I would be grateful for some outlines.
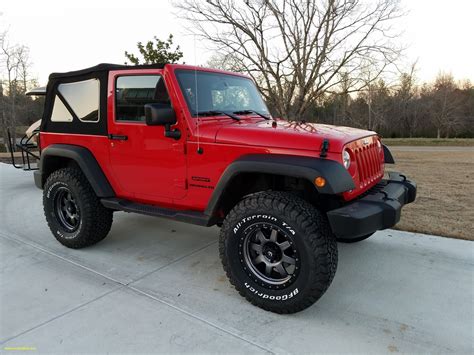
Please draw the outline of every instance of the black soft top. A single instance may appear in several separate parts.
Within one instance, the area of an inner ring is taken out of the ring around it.
[[[136,65],[125,65],[105,63],[102,63],[97,65],[87,68],[79,70],[66,72],[62,73],[54,73],[50,74],[49,79],[56,79],[73,77],[77,77],[86,76],[95,73],[103,72],[107,72],[113,70],[122,70],[145,69],[164,69],[165,64]]]
[[[41,129],[42,132],[50,132],[68,134],[81,134],[107,136],[108,132],[107,125],[107,92],[109,71],[116,70],[151,69],[163,69],[165,65],[161,64],[143,65],[124,65],[103,63],[95,66],[79,70],[62,73],[52,73],[49,77],[49,81],[46,90],[46,96]],[[98,113],[99,121],[95,122],[81,121],[76,115],[65,98],[58,91],[58,86],[64,83],[72,83],[89,79],[96,79],[100,81],[100,99]],[[73,118],[72,122],[54,121],[50,119],[53,111],[54,105],[56,99],[61,100]]]

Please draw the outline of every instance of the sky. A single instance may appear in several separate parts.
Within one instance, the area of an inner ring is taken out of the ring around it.
[[[172,32],[185,55],[183,60],[188,64],[204,65],[212,53],[204,45],[186,33],[186,23],[178,18],[170,0],[127,0],[84,0],[76,1],[54,0],[2,0],[0,7],[0,31],[8,30],[10,42],[29,46],[32,65],[31,71],[41,84],[46,84],[49,73],[79,69],[105,62],[123,64],[125,60],[124,51],[136,52],[136,42],[141,41],[145,42],[155,36],[163,40]],[[402,0],[401,4],[407,15],[395,24],[404,33],[399,41],[407,47],[400,66],[408,68],[411,63],[417,61],[417,77],[420,82],[432,81],[440,71],[452,74],[457,80],[466,79],[474,80],[474,47],[471,42],[474,32],[473,18],[474,10],[474,0]]]

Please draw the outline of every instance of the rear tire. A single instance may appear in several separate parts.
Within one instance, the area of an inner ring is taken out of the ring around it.
[[[266,310],[278,313],[295,313],[312,305],[323,295],[331,283],[337,269],[337,243],[325,215],[305,201],[289,193],[277,192],[262,192],[251,196],[237,204],[225,219],[221,230],[219,247],[222,264],[229,279],[241,295],[253,304]]]
[[[367,239],[372,236],[375,232],[366,235],[355,238],[337,238],[337,241],[343,243],[354,243],[362,241],[366,239]]]
[[[48,178],[45,184],[43,192],[43,204],[45,216],[49,227],[56,239],[62,244],[67,247],[76,249],[86,247],[94,244],[105,238],[110,230],[112,224],[113,216],[112,210],[105,208],[96,195],[87,179],[80,170],[73,168],[63,168],[52,173]]]

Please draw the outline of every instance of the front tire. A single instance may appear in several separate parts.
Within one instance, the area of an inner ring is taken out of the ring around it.
[[[67,247],[76,249],[86,247],[94,244],[104,239],[110,230],[112,224],[113,214],[112,210],[106,208],[101,204],[99,199],[95,194],[90,184],[81,171],[75,168],[63,168],[52,173],[48,178],[45,184],[43,192],[43,203],[45,216],[49,227],[56,239],[62,244]]]
[[[295,313],[312,305],[323,295],[331,283],[337,269],[337,244],[325,215],[303,200],[289,193],[277,192],[263,192],[251,196],[237,204],[224,221],[220,236],[220,255],[223,266],[230,281],[242,296],[253,304],[266,310],[278,313]]]

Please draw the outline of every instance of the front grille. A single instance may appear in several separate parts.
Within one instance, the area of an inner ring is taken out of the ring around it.
[[[370,184],[381,177],[383,174],[383,165],[381,161],[381,157],[376,142],[374,142],[362,147],[358,147],[354,149],[355,159],[357,164],[359,176],[360,188],[362,188]]]

